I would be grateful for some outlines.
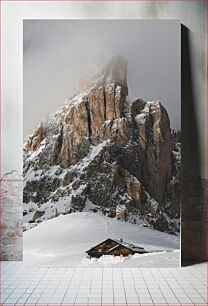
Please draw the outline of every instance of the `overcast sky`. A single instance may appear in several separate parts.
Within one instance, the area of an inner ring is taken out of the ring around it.
[[[24,20],[24,27],[24,137],[31,133],[41,120],[45,119],[65,102],[76,90],[80,75],[80,70],[88,58],[92,58],[98,54],[115,53],[124,56],[128,62],[128,77],[129,95],[146,100],[159,100],[166,108],[169,114],[172,128],[180,129],[181,116],[180,85],[180,20],[174,20],[61,20]]]

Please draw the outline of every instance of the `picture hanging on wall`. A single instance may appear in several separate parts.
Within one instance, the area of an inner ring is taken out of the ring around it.
[[[24,64],[24,153],[23,174],[24,180],[23,201],[24,261],[35,266],[91,266],[146,267],[179,266],[180,248],[181,142],[181,83],[180,33],[181,25],[179,20],[25,20],[23,24],[24,54],[23,60]]]

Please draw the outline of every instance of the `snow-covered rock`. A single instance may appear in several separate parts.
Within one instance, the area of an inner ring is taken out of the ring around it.
[[[24,151],[24,221],[32,223],[41,222],[67,211],[82,211],[89,201],[100,208],[101,212],[115,218],[117,205],[126,205],[129,215],[128,219],[137,222],[138,216],[157,229],[174,233],[178,230],[176,226],[180,211],[180,132],[171,131],[169,119],[167,112],[159,101],[146,102],[141,99],[132,100],[128,95],[127,78],[127,63],[121,57],[112,57],[107,64],[103,66],[101,70],[89,76],[89,80],[84,82],[81,91],[66,102],[47,122],[41,123],[34,133],[25,142]]]

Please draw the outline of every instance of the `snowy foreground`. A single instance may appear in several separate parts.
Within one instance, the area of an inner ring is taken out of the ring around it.
[[[179,249],[180,245],[178,237],[147,228],[145,228],[141,225],[137,225],[124,222],[90,212],[79,212],[66,215],[64,215],[48,220],[29,230],[24,233],[24,263],[33,266],[53,266],[58,267],[65,266],[100,267],[105,266],[126,267],[174,267],[179,266],[179,258],[180,254]],[[104,256],[99,259],[87,259],[85,252],[93,246],[105,240],[107,238],[122,238],[126,241],[141,246],[152,253],[146,254],[136,254],[127,258],[110,256]]]

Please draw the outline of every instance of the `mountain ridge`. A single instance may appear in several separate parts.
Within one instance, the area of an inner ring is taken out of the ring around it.
[[[116,205],[125,203],[129,212],[129,219],[136,220],[135,216],[143,217],[153,228],[172,233],[179,231],[180,198],[180,151],[181,133],[170,129],[170,121],[166,110],[159,101],[144,102],[141,98],[128,103],[127,69],[127,62],[119,57],[114,57],[106,65],[97,76],[97,81],[90,80],[79,93],[62,106],[45,124],[41,123],[34,133],[29,137],[24,146],[24,220],[29,221],[42,221],[55,216],[66,211],[70,212],[84,209],[88,200],[105,214],[115,218]]]

